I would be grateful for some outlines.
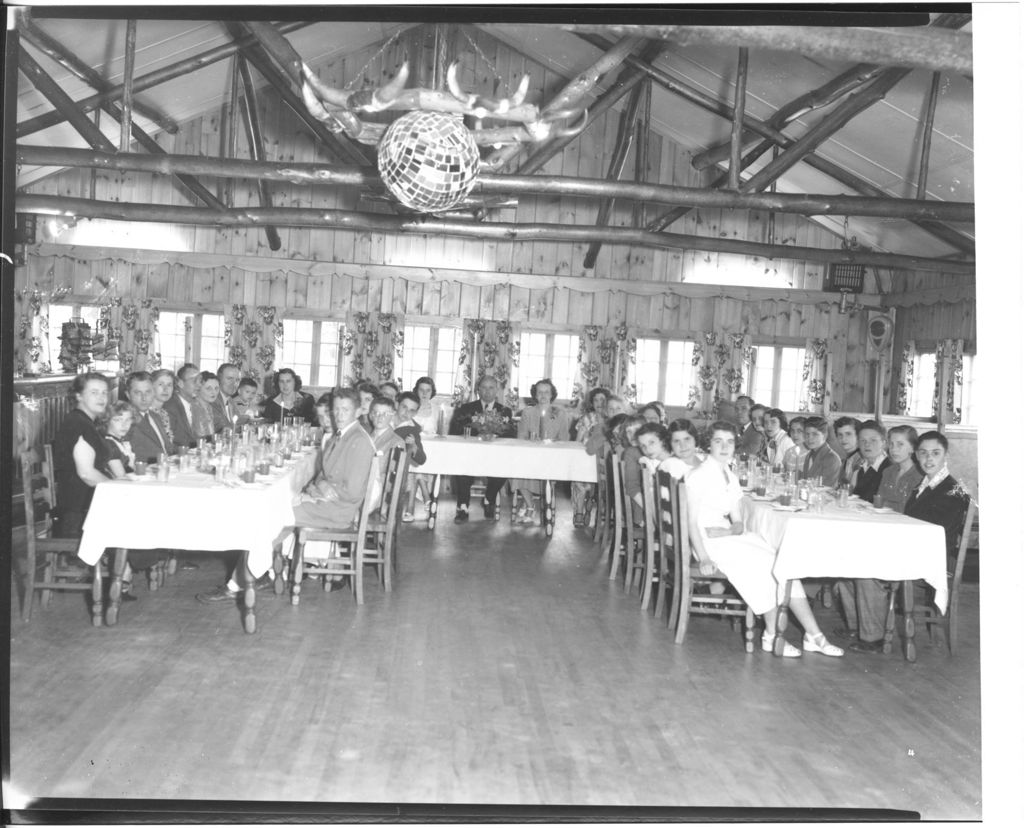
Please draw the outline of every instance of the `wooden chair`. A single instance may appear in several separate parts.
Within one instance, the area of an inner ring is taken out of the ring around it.
[[[956,654],[959,614],[959,594],[967,551],[971,546],[972,532],[978,509],[977,501],[971,498],[961,531],[952,573],[947,573],[949,595],[947,611],[943,616],[934,605],[934,590],[922,581],[914,582],[915,599],[912,617],[907,619],[903,602],[897,611],[896,593],[901,592],[895,584],[889,584],[889,604],[883,642],[883,653],[891,654],[897,612],[902,616],[908,661],[915,658],[914,646],[910,640],[915,630],[915,621],[924,623],[931,641],[934,627],[941,628],[951,657]]]
[[[596,509],[595,523],[593,529],[593,541],[603,549],[604,542],[610,531],[611,522],[609,505],[608,490],[607,455],[611,452],[606,443],[595,459],[597,470],[597,482],[595,491]]]
[[[340,529],[305,527],[297,527],[298,535],[293,554],[290,575],[291,583],[291,604],[299,605],[302,580],[306,574],[325,577],[324,588],[330,592],[332,581],[344,577],[349,578],[357,605],[363,604],[363,559],[373,506],[372,497],[377,475],[377,463],[375,458],[370,465],[364,496],[356,527],[351,529]],[[321,564],[307,564],[304,560],[304,546],[311,541],[326,541],[331,543],[330,556]]]
[[[661,526],[658,516],[655,475],[646,464],[642,464],[642,496],[644,525],[642,531],[642,541],[635,549],[629,566],[630,592],[635,584],[640,584],[641,608],[644,612],[649,608],[655,589],[660,593],[660,580],[664,570],[664,565],[660,559],[661,549]]]
[[[83,570],[83,565],[77,563],[78,539],[53,538],[53,513],[57,505],[57,491],[51,447],[48,443],[45,447],[45,460],[40,461],[38,450],[32,449],[21,452],[20,458],[25,511],[26,535],[26,566],[22,607],[23,622],[29,623],[36,591],[40,592],[40,605],[44,610],[48,608],[53,591],[92,592],[92,624],[101,627],[103,620],[102,567],[98,565]],[[90,582],[82,582],[83,571],[88,571],[92,576]],[[37,496],[41,507],[37,516]],[[37,572],[42,562],[42,573]]]
[[[610,580],[617,579],[620,564],[624,574],[624,588],[628,591],[630,587],[629,564],[636,546],[631,502],[625,492],[622,462],[616,454],[610,452],[606,460],[608,471],[611,526],[605,545],[604,554],[608,555],[610,560]]]
[[[379,510],[370,519],[367,526],[368,537],[364,539],[365,544],[362,557],[364,566],[371,565],[376,567],[378,576],[385,592],[390,592],[392,585],[392,573],[397,569],[397,558],[395,550],[399,520],[400,501],[404,488],[408,457],[406,452],[401,446],[395,446],[390,451],[385,470]]]
[[[721,572],[717,571],[711,575],[701,575],[689,538],[688,516],[684,483],[680,480],[671,490],[674,539],[687,563],[681,567],[680,609],[675,634],[675,643],[683,644],[690,615],[712,615],[731,618],[734,630],[742,617],[744,626],[745,651],[751,654],[754,650],[754,615]],[[712,584],[720,584],[725,591],[720,594],[711,593]],[[708,592],[696,592],[694,588],[707,586]],[[683,550],[690,550],[687,555]]]
[[[663,618],[667,606],[669,610],[667,622],[670,629],[677,629],[681,604],[684,560],[683,551],[689,547],[678,541],[676,529],[679,524],[679,492],[676,482],[668,472],[658,470],[655,482],[655,494],[656,518],[659,528],[659,572],[655,617]]]

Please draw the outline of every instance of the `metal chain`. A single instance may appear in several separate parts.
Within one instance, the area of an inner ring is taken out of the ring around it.
[[[387,48],[403,33],[403,29],[397,29],[394,33],[380,48],[377,52],[370,57],[364,65],[350,80],[343,88],[349,91],[357,79],[361,78],[367,69],[378,57],[382,55]]]
[[[459,28],[476,52],[484,61],[491,71],[497,81],[501,81],[502,79],[497,69],[469,34],[465,27],[461,26]]]

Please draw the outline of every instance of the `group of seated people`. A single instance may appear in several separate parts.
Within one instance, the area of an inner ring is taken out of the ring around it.
[[[456,408],[447,427],[452,435],[491,433],[528,439],[580,442],[592,456],[614,451],[623,461],[625,490],[642,522],[642,465],[665,470],[686,484],[689,539],[702,574],[723,573],[755,613],[764,617],[763,649],[772,650],[781,591],[771,572],[775,550],[744,529],[740,506],[742,493],[733,466],[738,453],[756,457],[828,487],[846,486],[859,498],[945,527],[948,555],[954,555],[969,499],[946,466],[947,439],[936,430],[919,435],[910,425],[885,429],[878,421],[840,417],[832,424],[819,415],[788,419],[783,411],[755,404],[748,396],[720,403],[717,418],[704,433],[686,418],[668,422],[663,404],[649,402],[633,414],[627,403],[604,388],[591,389],[574,423],[565,407],[556,404],[557,390],[550,379],[539,380],[530,389],[532,401],[518,416],[498,401],[498,380],[485,374],[476,384],[477,399]],[[177,371],[134,372],[125,379],[125,400],[110,401],[110,382],[101,374],[78,374],[70,387],[75,407],[62,424],[54,444],[55,470],[61,500],[54,531],[58,537],[79,538],[95,485],[131,474],[138,460],[148,464],[248,421],[292,418],[323,427],[324,437],[315,475],[304,488],[294,508],[295,525],[349,528],[359,516],[374,461],[399,444],[409,452],[410,464],[403,519],[412,520],[416,490],[430,492],[431,478],[414,471],[427,460],[421,437],[437,434],[436,383],[421,376],[412,392],[401,392],[395,383],[337,388],[316,400],[301,390],[301,381],[292,369],[283,368],[274,375],[275,394],[260,402],[255,381],[241,378],[238,366],[228,363],[212,374],[187,364]],[[853,638],[851,649],[869,652],[880,651],[888,602],[883,583],[865,579],[837,584],[847,628],[836,633]],[[820,631],[800,582],[794,582],[790,606],[804,629],[803,650],[833,656],[844,654]],[[594,484],[572,483],[574,525],[588,526],[594,502]],[[541,481],[515,480],[511,485],[521,498],[517,521],[532,522]],[[472,476],[452,476],[456,524],[468,521]],[[243,574],[237,570],[229,582],[196,596],[203,603],[228,602],[239,596]],[[487,478],[483,503],[484,516],[491,519],[505,479]],[[132,551],[124,589],[127,593],[131,572],[156,563],[157,551]],[[802,651],[786,642],[785,656],[799,656]]]

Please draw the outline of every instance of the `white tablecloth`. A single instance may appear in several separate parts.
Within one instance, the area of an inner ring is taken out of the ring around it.
[[[423,443],[428,461],[414,470],[418,473],[431,474],[451,474],[549,480],[573,480],[597,483],[596,458],[587,454],[582,444],[571,442],[559,442],[545,443],[507,438],[485,441],[475,438],[449,436],[444,438],[424,438]]]
[[[882,514],[862,505],[853,504],[844,510],[833,503],[825,507],[824,513],[778,511],[765,502],[754,502],[747,496],[744,500],[745,523],[748,529],[759,535],[778,552],[773,572],[779,583],[792,579],[820,577],[867,578],[895,581],[923,579],[935,589],[935,604],[944,613],[948,600],[946,569],[945,536],[943,527],[895,513]]]
[[[106,481],[97,486],[84,526],[78,555],[87,564],[96,564],[106,548],[150,549],[159,548],[205,551],[249,550],[249,570],[258,578],[271,568],[273,542],[283,528],[293,523],[293,497],[313,475],[316,457],[315,452],[307,452],[267,478],[257,474],[256,483],[231,486],[217,483],[212,475],[195,472],[176,474],[165,484],[154,479]]]

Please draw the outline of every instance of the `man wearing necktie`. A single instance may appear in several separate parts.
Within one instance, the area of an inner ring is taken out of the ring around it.
[[[217,376],[220,387],[220,392],[216,402],[212,407],[214,432],[219,433],[225,428],[233,428],[235,411],[233,400],[237,392],[241,376],[240,368],[231,363],[224,363],[217,369]]]
[[[129,400],[136,412],[136,420],[128,434],[128,439],[137,460],[149,463],[156,462],[161,454],[171,454],[172,449],[160,425],[154,418],[151,408],[154,398],[152,378],[149,373],[140,371],[130,374],[126,381],[126,390]]]

